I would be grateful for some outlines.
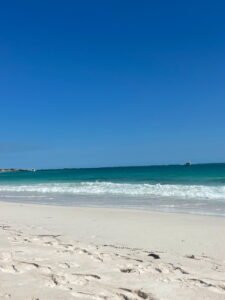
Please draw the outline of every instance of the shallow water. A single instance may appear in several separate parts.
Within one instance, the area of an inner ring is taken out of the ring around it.
[[[168,166],[132,167],[87,169],[40,170],[35,172],[3,173],[0,174],[0,198],[6,201],[27,202],[49,204],[84,206],[121,207],[140,209],[150,209],[164,211],[193,213],[225,216],[225,164],[203,164],[201,165],[193,165],[189,167],[176,165]]]

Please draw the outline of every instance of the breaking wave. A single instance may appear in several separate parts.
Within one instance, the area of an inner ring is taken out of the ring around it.
[[[225,200],[225,186],[215,186],[193,185],[151,184],[143,183],[139,184],[123,183],[101,182],[82,182],[78,183],[46,183],[22,185],[0,185],[0,192],[25,192],[43,194],[59,194],[82,195],[107,195],[136,196],[162,198],[172,197],[182,199],[194,199]]]

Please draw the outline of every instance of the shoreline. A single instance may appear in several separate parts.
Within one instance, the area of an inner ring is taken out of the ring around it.
[[[1,284],[0,299],[7,299],[92,299],[164,299],[168,300],[189,299],[224,299],[225,295],[224,273],[225,269],[225,219],[212,216],[204,216],[172,213],[120,209],[76,207],[0,202],[0,272]],[[154,255],[160,257],[155,260]]]
[[[11,204],[31,205],[31,206],[35,205],[40,206],[55,207],[78,208],[96,209],[117,210],[127,211],[142,212],[169,214],[180,215],[199,216],[206,217],[225,218],[225,214],[219,214],[207,212],[201,212],[185,210],[186,211],[182,210],[177,209],[177,210],[162,209],[156,208],[149,206],[143,207],[145,206],[131,206],[125,205],[117,206],[108,204],[104,206],[105,205],[96,204],[96,205],[88,203],[89,204],[82,204],[79,202],[74,204],[70,203],[62,202],[62,204],[61,205],[59,201],[55,201],[51,203],[51,201],[47,202],[37,201],[37,202],[29,200],[29,202],[25,201],[27,200],[22,201],[12,200],[5,200],[4,198],[0,196],[0,203]]]

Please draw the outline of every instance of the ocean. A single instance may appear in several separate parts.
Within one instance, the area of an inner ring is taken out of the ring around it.
[[[0,200],[13,202],[47,204],[77,206],[102,207],[109,207],[151,210],[211,215],[225,216],[225,163],[219,164],[198,164],[189,166],[175,165],[152,166],[136,167],[121,167],[78,169],[68,169],[38,170],[35,172],[30,172],[0,173]]]

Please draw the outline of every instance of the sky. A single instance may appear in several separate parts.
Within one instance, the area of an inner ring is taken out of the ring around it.
[[[88,167],[182,163],[191,160],[196,163],[211,162],[225,162],[225,1],[173,1],[93,0],[33,1],[2,1],[0,8],[0,167],[40,168]]]

